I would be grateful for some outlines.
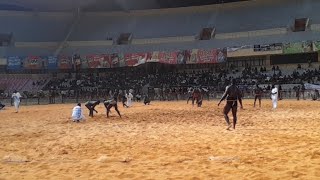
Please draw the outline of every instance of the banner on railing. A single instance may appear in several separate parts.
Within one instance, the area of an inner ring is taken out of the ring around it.
[[[111,66],[112,68],[119,67],[125,67],[126,65],[124,55],[121,53],[115,53],[110,55],[112,65],[111,63]]]
[[[23,68],[23,63],[21,57],[17,56],[9,56],[11,57],[7,57],[7,69],[10,70],[19,70]]]
[[[227,49],[225,48],[223,49],[217,49],[217,63],[221,63],[226,62],[227,58]]]
[[[209,49],[205,50],[201,49],[194,49],[188,52],[190,53],[190,58],[188,58],[187,63],[188,64],[205,64],[210,63],[208,64],[217,63],[221,63],[226,61],[227,54],[227,50],[225,49]]]
[[[102,54],[104,55],[90,55],[86,56],[87,64],[88,64],[88,68],[111,68],[110,56],[108,55]]]
[[[130,66],[128,67],[137,66],[149,62],[157,62],[167,64],[195,64],[214,63],[218,63],[225,62],[226,58],[226,50],[218,49],[209,49],[205,50],[201,49],[192,49],[194,50],[168,51],[157,51],[150,53],[132,53],[124,54],[120,53],[108,54],[97,54],[89,55],[82,57],[79,55],[68,56],[66,55],[61,55],[57,57],[53,56],[33,56],[19,57],[15,56],[7,58],[8,65],[8,69],[17,69],[21,68],[30,69],[48,69],[52,70],[57,69],[81,69],[112,68]]]
[[[47,57],[35,56],[27,56],[23,58],[25,59],[23,61],[24,65],[24,68],[27,69],[44,69],[46,66],[47,61]]]
[[[126,64],[126,66],[135,66],[146,63],[147,61],[147,60],[151,59],[151,53],[128,53],[130,54],[125,54],[124,56]]]
[[[59,69],[72,69],[72,61],[71,57],[63,55],[62,55],[58,57],[59,63],[58,62]]]
[[[309,83],[305,83],[304,86],[306,90],[320,90],[320,85],[311,84]]]
[[[282,43],[275,43],[271,44],[266,44],[258,45],[254,45],[254,47],[253,47],[255,52],[263,52],[268,51],[266,52],[278,51],[282,51],[283,45]]]
[[[186,64],[196,64],[197,62],[198,49],[193,49],[189,51],[190,55],[190,57],[191,58],[187,59]]]
[[[236,47],[228,47],[227,50],[227,56],[230,57],[234,57],[253,56],[266,55],[277,54],[281,54],[283,53],[282,48],[282,43],[277,43],[275,44],[271,44],[253,45],[248,45]]]
[[[151,59],[148,59],[147,62],[159,62],[159,51],[154,51],[152,54]]]
[[[231,47],[227,47],[227,55],[228,57],[232,57],[249,56],[253,51],[253,46],[249,45],[245,45],[243,46],[237,46]]]
[[[320,41],[314,41],[313,44],[313,51],[320,51]]]
[[[189,50],[180,50],[182,51],[178,51],[177,54],[177,64],[187,64],[187,63],[191,57],[191,51]]]
[[[303,41],[305,42],[301,42],[287,43],[283,44],[283,53],[286,54],[303,53],[307,52],[311,52],[313,51],[312,44],[314,44],[310,41]]]
[[[217,63],[217,49],[210,49],[206,50],[202,49],[199,49],[197,53],[197,62],[198,64],[211,63]]]
[[[47,69],[52,70],[56,70],[58,67],[58,58],[55,56],[48,56],[47,61]]]
[[[160,63],[169,64],[177,64],[177,55],[178,53],[174,51],[175,52],[168,52],[162,51],[164,52],[159,52],[159,61]]]

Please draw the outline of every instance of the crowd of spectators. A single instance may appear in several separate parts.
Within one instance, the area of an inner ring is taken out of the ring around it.
[[[150,95],[158,99],[165,100],[186,99],[191,88],[198,87],[203,90],[205,97],[213,97],[217,98],[221,96],[226,86],[230,84],[234,78],[243,93],[252,94],[253,85],[259,84],[264,91],[267,97],[273,83],[279,86],[280,90],[285,91],[289,93],[288,97],[293,97],[296,91],[304,92],[305,88],[303,84],[307,83],[320,85],[320,68],[303,67],[299,64],[296,68],[286,68],[283,66],[273,66],[267,69],[266,67],[252,67],[248,66],[244,68],[238,68],[234,67],[211,69],[188,69],[172,70],[148,72],[141,68],[135,68],[96,73],[84,73],[59,75],[49,81],[47,79],[35,80],[30,87],[36,88],[46,86],[36,93],[32,92],[21,91],[25,97],[52,97],[56,96],[65,97],[76,97],[88,99],[101,98],[109,98],[113,96],[115,92],[119,94],[119,99],[131,90],[136,97],[140,97],[146,95]],[[0,95],[1,98],[10,98],[10,94],[4,91]]]
[[[190,87],[199,87],[209,94],[220,93],[224,91],[225,87],[230,84],[231,80],[235,78],[242,91],[250,93],[252,85],[260,84],[265,91],[269,91],[271,88],[271,84],[281,85],[288,84],[296,84],[301,89],[304,83],[320,84],[320,69],[303,69],[299,67],[293,70],[284,70],[284,72],[277,66],[273,66],[269,71],[264,67],[251,67],[249,66],[241,70],[238,69],[228,70],[221,68],[217,70],[201,70],[168,72],[148,73],[142,70],[122,71],[116,71],[111,73],[89,74],[79,74],[73,77],[70,75],[63,77],[53,79],[47,86],[47,90],[50,90],[55,93],[59,92],[65,96],[79,96],[87,98],[104,97],[112,96],[115,91],[126,92],[130,89],[138,95],[150,93],[160,96],[159,99],[178,99],[186,96]],[[291,87],[288,91],[295,91]]]

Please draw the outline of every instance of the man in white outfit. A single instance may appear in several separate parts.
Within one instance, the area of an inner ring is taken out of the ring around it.
[[[274,86],[276,85],[272,85],[271,96],[273,107],[274,111],[277,107],[278,103],[278,88]]]
[[[72,114],[72,118],[73,122],[79,122],[81,120],[85,120],[85,118],[83,114],[83,112],[81,108],[81,104],[79,102],[73,109]]]
[[[127,106],[130,107],[132,106],[132,102],[133,96],[131,92],[129,91],[130,92],[126,95],[127,101]]]
[[[16,91],[14,91],[14,94],[13,92],[12,97],[15,109],[16,109],[16,113],[18,113],[20,102],[21,97],[22,97],[20,93]]]

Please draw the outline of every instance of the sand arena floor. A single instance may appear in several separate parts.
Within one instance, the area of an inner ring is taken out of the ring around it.
[[[120,108],[124,116],[121,120],[113,110],[111,119],[106,119],[104,109],[101,104],[97,109],[100,113],[82,123],[72,123],[69,118],[73,104],[63,105],[29,106],[21,108],[21,112],[16,114],[11,106],[0,113],[0,179],[149,179],[294,179],[320,179],[320,102],[287,100],[279,102],[279,108],[276,112],[271,111],[271,101],[264,100],[262,109],[252,107],[252,100],[246,100],[244,104],[245,110],[239,111],[239,121],[238,128],[234,131],[227,131],[224,119],[221,113],[223,106],[217,108],[217,101],[204,102],[203,108],[193,108],[185,102],[153,102],[149,107],[135,102],[134,107],[128,109]],[[85,110],[86,116],[89,111]]]

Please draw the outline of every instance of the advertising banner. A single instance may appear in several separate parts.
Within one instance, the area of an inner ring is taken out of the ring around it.
[[[22,69],[23,65],[21,57],[17,56],[9,56],[11,57],[7,57],[7,69],[10,70],[18,70]]]
[[[144,64],[149,59],[151,59],[151,53],[128,53],[130,54],[125,54],[124,58],[125,58],[126,65],[129,66],[137,66],[141,64]]]
[[[45,63],[46,65],[47,61],[46,57],[34,56],[27,56],[26,58],[25,56],[23,61],[25,69],[44,69],[45,67]]]
[[[269,53],[273,51],[282,51],[283,45],[282,43],[275,43],[271,44],[267,44],[259,45],[254,45],[254,51],[257,52],[269,51]]]
[[[320,41],[314,41],[313,44],[313,51],[320,51]]]
[[[217,63],[222,63],[227,61],[227,49],[225,48],[223,49],[217,49]]]
[[[191,57],[191,51],[189,50],[181,50],[183,51],[178,51],[177,54],[177,63],[180,64],[187,64],[187,63]]]
[[[159,62],[159,53],[161,52],[157,51],[154,51],[151,56],[151,59],[147,59],[147,62]]]
[[[86,56],[87,64],[88,64],[88,68],[109,68],[111,67],[110,56],[111,55],[107,55],[103,54],[104,55],[90,55]]]
[[[125,67],[126,65],[124,55],[121,53],[115,53],[110,55],[111,65],[112,68],[119,67]]]
[[[197,61],[198,57],[197,59],[198,55],[198,51],[200,50],[196,49],[191,49],[193,50],[189,51],[190,53],[190,57],[187,61],[186,64],[196,64],[198,60]]]
[[[72,61],[71,57],[63,55],[60,55],[58,58],[58,65],[59,69],[72,69]]]
[[[164,52],[159,52],[158,58],[159,56],[159,61],[160,63],[171,64],[177,64],[177,54],[179,53],[175,52],[168,52],[162,51]]]
[[[320,85],[311,84],[309,83],[305,83],[304,85],[306,90],[320,90]]]
[[[47,59],[47,69],[52,70],[56,70],[58,67],[58,58],[55,56],[48,56]]]
[[[311,52],[313,51],[312,46],[312,42],[310,41],[307,41],[303,42],[287,43],[283,44],[283,53],[286,54],[303,53],[307,52]]]
[[[197,62],[198,64],[209,63],[217,63],[217,49],[211,49],[207,50],[199,49],[197,53]]]

